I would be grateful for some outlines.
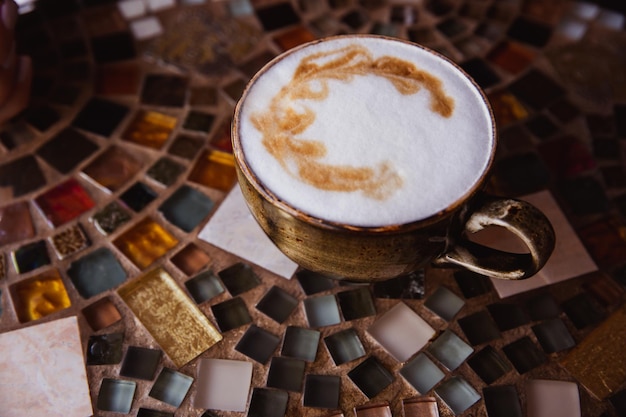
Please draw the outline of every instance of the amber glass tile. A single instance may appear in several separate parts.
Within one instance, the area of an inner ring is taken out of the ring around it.
[[[34,201],[52,226],[57,227],[72,220],[95,206],[95,204],[85,189],[74,179],[69,179],[37,197]]]
[[[13,160],[0,166],[0,186],[10,188],[14,197],[18,197],[40,188],[46,184],[46,180],[42,171],[35,157],[31,155],[27,155]],[[21,175],[27,171],[30,175]]]
[[[283,51],[288,50],[296,46],[315,40],[316,36],[309,30],[303,26],[297,26],[287,31],[275,36],[274,40]]]
[[[110,297],[106,297],[97,301],[82,309],[82,312],[88,324],[94,331],[98,331],[110,326],[120,321],[123,318],[121,314]]]
[[[108,235],[112,233],[124,224],[131,220],[131,214],[117,202],[112,202],[94,214],[92,220],[98,230],[103,234]]]
[[[212,146],[222,151],[229,153],[233,152],[231,136],[231,118],[223,120],[211,137],[210,142]]]
[[[205,151],[196,163],[189,176],[189,180],[205,186],[223,191],[229,191],[236,182],[236,175],[234,158],[231,154],[219,151],[209,150],[211,151]]]
[[[161,149],[170,136],[177,123],[177,118],[168,115],[157,111],[139,110],[134,117],[124,132],[122,138],[133,143],[156,149]]]
[[[496,121],[499,127],[503,127],[517,121],[527,118],[529,114],[527,110],[521,102],[512,94],[506,91],[499,91],[488,94],[488,98],[492,107]]]
[[[12,243],[34,237],[35,231],[28,202],[19,202],[0,208],[0,246],[7,244]]]
[[[57,134],[37,150],[37,154],[58,171],[65,174],[69,172],[98,149],[98,146],[88,139],[82,134],[74,129],[70,128],[66,128]]]
[[[74,254],[86,248],[90,245],[90,242],[84,231],[80,225],[76,224],[52,236],[50,240],[55,251],[58,257],[61,259]]]
[[[190,243],[172,257],[171,262],[188,276],[191,276],[197,273],[210,263],[211,259],[208,254],[195,244]]]
[[[144,269],[153,264],[159,258],[164,255],[171,249],[177,245],[178,240],[160,225],[150,218],[145,218],[114,240],[115,246],[123,253],[140,269]]]
[[[83,173],[96,183],[110,191],[116,191],[122,187],[140,170],[142,166],[140,162],[128,152],[118,146],[111,146],[102,153],[83,169]]]
[[[10,289],[17,316],[21,323],[39,319],[66,308],[70,307],[71,302],[58,270],[55,269],[43,272],[33,277],[13,285]]]
[[[118,64],[102,65],[97,68],[95,83],[96,93],[100,95],[134,95],[138,92],[141,80],[141,69],[137,63],[122,63]]]

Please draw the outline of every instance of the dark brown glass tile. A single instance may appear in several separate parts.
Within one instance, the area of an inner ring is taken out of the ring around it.
[[[586,293],[581,293],[571,298],[570,298],[563,303],[562,307],[568,317],[577,329],[582,329],[599,323],[606,318],[606,311]]]
[[[490,292],[492,288],[489,278],[485,276],[467,271],[456,271],[454,275],[455,280],[465,298],[473,298]]]
[[[518,372],[518,373],[523,374],[541,365],[547,361],[547,357],[543,351],[538,348],[528,336],[525,336],[518,340],[503,347],[502,350]]]
[[[619,304],[623,298],[624,290],[615,280],[604,274],[599,274],[589,279],[583,286],[601,305],[608,306],[614,306]]]
[[[216,88],[209,86],[202,86],[200,87],[191,87],[190,93],[189,102],[191,106],[198,106],[202,107],[207,106],[214,106],[218,104],[217,92]]]
[[[252,322],[252,319],[247,309],[245,302],[239,297],[236,297],[212,306],[211,309],[214,316],[221,331],[224,332],[237,328]]]
[[[193,243],[190,243],[182,249],[171,258],[171,262],[188,276],[194,275],[208,265],[211,259],[208,254],[199,247]]]
[[[0,208],[0,246],[32,238],[35,234],[35,230],[32,219],[28,202],[18,202]]]
[[[37,106],[28,108],[25,113],[25,121],[32,126],[41,132],[45,132],[49,129],[61,119],[61,114],[55,109],[46,105],[37,105]]]
[[[488,345],[468,359],[467,363],[486,384],[491,384],[510,371],[512,368],[508,361],[490,345]]]
[[[185,286],[197,304],[200,304],[213,298],[221,294],[225,291],[222,284],[217,276],[212,271],[208,270],[197,275],[185,282]]]
[[[83,173],[97,184],[112,192],[116,191],[124,187],[135,175],[142,167],[142,163],[123,148],[114,145],[108,148],[83,169]]]
[[[120,321],[123,318],[121,314],[110,297],[105,297],[82,309],[82,312],[89,326],[96,332],[112,325]]]
[[[153,349],[137,346],[129,346],[125,355],[120,372],[121,376],[152,381],[155,377],[156,371],[162,356],[162,351],[158,349]]]
[[[576,177],[579,174],[593,170],[596,166],[596,162],[588,147],[584,144],[576,137],[568,135],[560,138],[542,143],[538,148],[539,154],[553,174],[559,179]]]
[[[331,277],[315,272],[307,270],[301,270],[296,273],[296,277],[302,289],[306,295],[311,295],[331,289],[335,287],[336,283]]]
[[[265,294],[257,304],[256,308],[263,313],[278,323],[282,323],[286,321],[297,306],[298,304],[298,299],[278,286],[272,286]]]
[[[104,63],[117,62],[131,59],[136,56],[135,43],[132,35],[128,32],[121,32],[93,38],[91,42],[93,56],[97,63]]]
[[[35,158],[31,155],[27,155],[13,160],[0,166],[0,187],[10,187],[15,198],[38,189],[46,184],[46,180]],[[28,172],[27,176],[22,174]]]
[[[565,90],[555,81],[538,70],[532,69],[512,83],[509,87],[510,91],[530,106],[538,110],[546,107],[564,96]]]
[[[267,381],[267,386],[273,388],[296,392],[301,392],[303,384],[306,362],[296,359],[284,357],[274,357],[271,361],[268,372]]]
[[[129,187],[125,192],[120,195],[120,199],[131,209],[136,212],[140,212],[157,197],[157,193],[145,184],[138,182]]]
[[[282,356],[303,360],[309,362],[314,362],[316,357],[320,338],[320,332],[313,329],[304,328],[293,326],[288,326],[284,334],[283,343],[281,353]]]
[[[287,409],[288,399],[288,394],[286,391],[264,388],[253,388],[253,389],[248,408],[248,416],[252,417],[256,416],[261,417],[284,417]]]
[[[541,139],[545,139],[553,135],[559,131],[558,126],[546,115],[540,114],[534,116],[527,121],[526,121],[525,125],[528,129],[531,132],[537,137]]]
[[[521,42],[526,43],[535,47],[542,47],[546,45],[552,34],[552,28],[549,26],[539,22],[523,17],[518,17],[509,28],[507,33],[509,37]]]
[[[146,175],[161,184],[167,187],[175,183],[180,176],[186,169],[186,167],[166,157],[161,157],[147,170]]]
[[[492,303],[486,307],[500,331],[507,331],[519,327],[528,323],[529,319],[525,312],[518,304],[500,302],[502,303]]]
[[[476,313],[458,319],[458,323],[469,341],[473,345],[477,345],[491,341],[500,338],[500,333],[496,325],[491,317],[485,309]]]
[[[522,154],[516,155],[498,160],[494,165],[493,171],[494,175],[493,180],[499,189],[513,195],[520,195],[527,194],[545,189],[549,184],[551,177],[547,167],[535,152],[530,152]]]
[[[124,337],[123,333],[113,333],[109,334],[96,335],[88,338],[87,347],[86,361],[87,365],[111,365],[121,363],[123,352],[123,341]]]
[[[97,67],[96,78],[94,82],[95,86],[95,90],[97,94],[106,96],[123,95],[136,95],[139,90],[142,72],[139,63],[125,63],[104,65]]]
[[[484,89],[488,88],[496,84],[500,81],[500,78],[495,71],[491,68],[487,62],[479,58],[473,58],[469,60],[461,63],[461,67]]]
[[[303,403],[305,407],[321,408],[326,409],[337,409],[339,406],[340,388],[341,380],[339,376],[331,375],[323,375],[307,374],[305,381]]]
[[[571,334],[562,320],[558,318],[554,319],[551,319],[532,326],[532,329],[539,343],[547,354],[554,353],[569,349],[575,346],[575,342]]]
[[[581,215],[602,213],[606,213],[610,207],[609,201],[604,188],[598,180],[592,177],[585,176],[563,181],[557,185],[558,192],[564,198],[565,202],[574,214]]]
[[[267,31],[271,31],[295,24],[301,20],[289,2],[284,2],[256,9],[256,14],[260,21],[263,27]]]
[[[182,125],[184,129],[200,132],[207,133],[211,130],[215,117],[213,114],[192,110],[187,115]]]
[[[141,91],[141,103],[151,105],[173,107],[183,107],[185,103],[189,81],[187,78],[177,76],[167,75],[151,74],[146,76]]]
[[[173,155],[186,159],[191,160],[199,154],[204,144],[204,140],[202,138],[190,135],[184,134],[179,134],[174,140],[169,148],[168,152]]]
[[[340,292],[336,294],[344,320],[349,321],[375,315],[376,314],[376,310],[372,296],[368,287],[364,287]]]
[[[246,331],[235,347],[235,350],[262,364],[266,364],[272,356],[280,343],[280,338],[266,330],[253,324],[246,330]]]
[[[501,386],[484,387],[483,391],[486,411],[490,417],[523,417],[520,399],[515,386],[511,385],[505,385]]]
[[[541,320],[557,318],[562,311],[559,306],[551,295],[547,293],[543,293],[534,296],[527,301],[526,304],[531,320]]]
[[[626,254],[626,242],[619,231],[622,226],[620,221],[610,218],[609,219],[599,220],[578,229],[578,231],[582,241],[594,260],[600,267],[611,268],[624,263],[624,254]]]
[[[107,137],[109,137],[125,117],[129,110],[126,106],[96,97],[89,100],[76,117],[72,123],[74,127]]]

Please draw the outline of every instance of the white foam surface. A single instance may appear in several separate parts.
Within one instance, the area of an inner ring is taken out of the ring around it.
[[[370,74],[354,76],[350,81],[331,80],[327,83],[332,93],[324,100],[299,99],[295,102],[294,109],[310,108],[317,114],[314,123],[293,138],[320,141],[327,147],[327,154],[318,162],[358,167],[369,166],[375,168],[386,162],[391,163],[402,180],[402,187],[383,200],[374,199],[360,191],[344,192],[321,190],[306,183],[295,175],[290,175],[267,150],[262,143],[263,135],[251,124],[251,117],[266,110],[283,85],[288,84],[302,58],[312,53],[307,49],[301,49],[288,55],[256,81],[247,93],[240,117],[240,131],[246,132],[241,142],[249,166],[262,182],[278,197],[296,208],[323,219],[360,226],[379,226],[405,223],[426,218],[442,210],[457,201],[476,185],[489,163],[494,142],[491,118],[482,96],[470,81],[458,75],[458,69],[446,60],[437,57],[414,45],[377,38],[360,38],[359,43],[369,49],[374,59],[387,55],[399,57],[440,78],[445,92],[455,100],[455,110],[448,119],[430,110],[430,93],[423,87],[415,94],[401,95],[387,78]],[[314,52],[335,50],[357,42],[354,38],[336,38],[316,45]]]

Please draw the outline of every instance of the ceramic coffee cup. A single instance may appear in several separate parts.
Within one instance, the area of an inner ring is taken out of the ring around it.
[[[268,64],[251,80],[236,108],[232,128],[232,139],[239,183],[248,206],[262,229],[283,253],[304,268],[353,281],[379,281],[411,272],[429,265],[464,268],[481,274],[504,279],[522,279],[532,276],[546,263],[554,247],[555,234],[546,216],[533,206],[522,201],[485,195],[482,191],[488,178],[496,147],[495,123],[491,109],[483,92],[458,66],[433,51],[405,41],[370,35],[347,35],[320,40],[290,50]],[[361,117],[367,119],[379,117],[390,124],[394,140],[404,140],[400,153],[383,144],[370,155],[357,143],[355,151],[345,152],[347,161],[329,162],[333,147],[338,140],[360,140],[379,125],[359,121]],[[508,253],[474,243],[467,237],[488,226],[500,226],[517,235],[529,248],[526,254]],[[368,158],[386,161],[371,167],[353,167]],[[341,127],[341,122],[355,118],[355,126]],[[309,136],[335,136],[325,143]],[[423,173],[415,179],[409,178],[415,168]],[[421,208],[422,200],[433,200],[430,206]],[[351,105],[347,106],[343,100],[352,93]],[[347,139],[353,131],[358,131],[355,139]]]

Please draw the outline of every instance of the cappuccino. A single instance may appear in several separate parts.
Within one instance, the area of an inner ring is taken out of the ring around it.
[[[379,37],[363,36],[348,36],[325,39],[291,50],[271,62],[253,79],[237,106],[234,147],[241,149],[246,164],[264,188],[284,203],[313,217],[327,221],[361,227],[379,227],[404,224],[427,219],[462,201],[480,185],[491,163],[495,146],[494,124],[491,111],[482,92],[456,65],[435,53],[411,43]]]

